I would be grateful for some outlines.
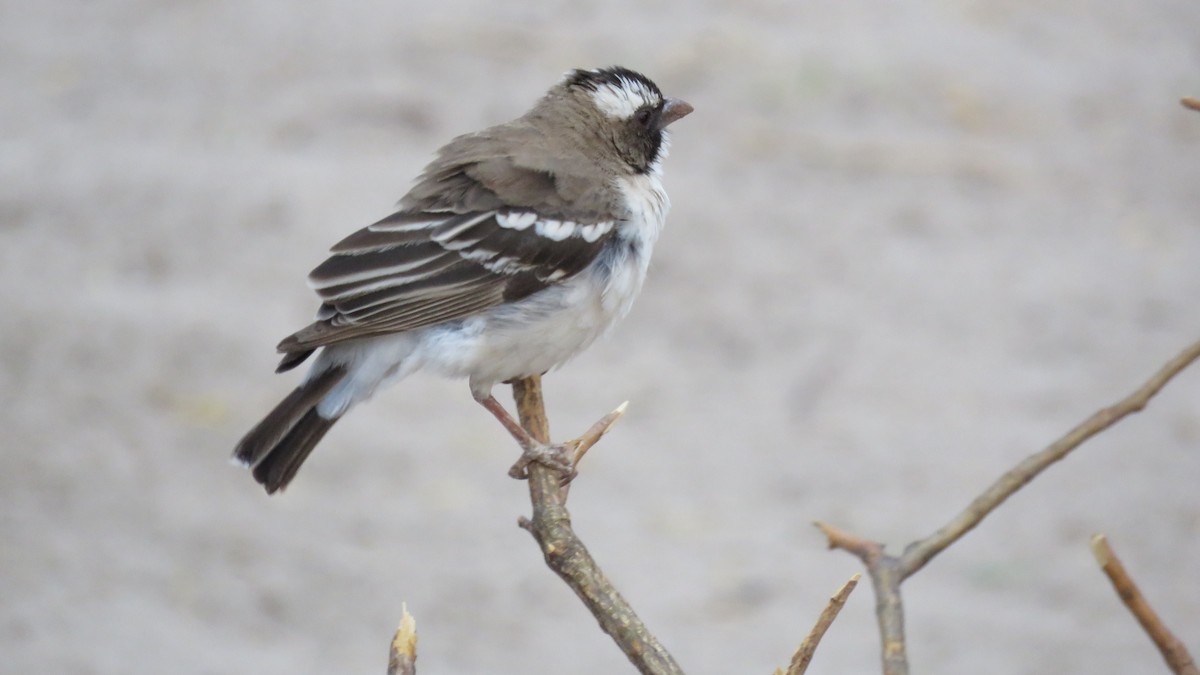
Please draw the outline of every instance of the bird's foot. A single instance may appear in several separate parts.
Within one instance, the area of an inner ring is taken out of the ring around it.
[[[536,463],[547,467],[559,473],[561,483],[565,485],[575,478],[577,474],[575,467],[575,451],[576,441],[559,444],[546,444],[535,442],[527,444],[522,442],[523,452],[520,458],[509,470],[508,475],[516,479],[528,479],[530,465]]]

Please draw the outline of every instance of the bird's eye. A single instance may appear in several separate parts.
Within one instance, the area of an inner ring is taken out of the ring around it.
[[[640,125],[644,126],[649,126],[652,118],[652,111],[648,108],[641,108],[635,114],[635,118]]]

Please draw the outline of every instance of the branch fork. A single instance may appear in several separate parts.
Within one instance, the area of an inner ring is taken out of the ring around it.
[[[1200,342],[1195,342],[1169,361],[1135,391],[1114,404],[1101,409],[1042,450],[1029,456],[1003,475],[946,524],[931,535],[910,543],[899,556],[887,554],[881,545],[821,522],[814,524],[825,536],[831,549],[842,549],[858,557],[865,565],[876,595],[876,613],[881,635],[883,668],[885,675],[905,675],[909,672],[904,634],[903,606],[900,591],[902,582],[921,569],[935,557],[974,528],[1009,497],[1090,438],[1104,431],[1130,415],[1143,410],[1151,399],[1172,379],[1200,357]]]
[[[574,531],[566,505],[569,485],[562,485],[558,471],[535,462],[529,466],[528,481],[533,517],[521,519],[518,524],[532,534],[542,550],[546,563],[577,595],[600,624],[601,629],[611,637],[640,672],[649,675],[682,675],[683,671],[607,578]],[[541,443],[549,443],[549,424],[545,412],[540,376],[516,380],[512,384],[521,425],[528,434]],[[574,468],[586,453],[624,414],[626,402],[594,423],[580,438],[564,444],[572,449],[570,462]]]
[[[831,549],[842,549],[858,557],[866,567],[875,593],[884,675],[904,675],[908,673],[901,584],[981,522],[1004,501],[1087,440],[1141,409],[1172,379],[1200,357],[1200,342],[1196,342],[1170,361],[1133,393],[1096,413],[1044,449],[1028,457],[999,478],[948,523],[929,536],[909,544],[900,555],[888,554],[883,545],[823,522],[813,523],[824,534]],[[581,437],[557,446],[564,454],[566,474],[538,460],[526,463],[533,517],[519,519],[518,524],[534,536],[549,567],[567,583],[640,673],[648,675],[682,675],[683,671],[606,577],[574,531],[566,504],[570,482],[581,459],[618,421],[628,405],[624,403],[591,426]],[[1101,535],[1092,540],[1093,552],[1119,595],[1157,645],[1171,669],[1181,675],[1200,675],[1190,654],[1153,611]],[[506,426],[526,451],[534,442],[548,448],[549,432],[539,376],[512,382],[520,423],[518,430],[510,417]],[[804,675],[818,643],[859,580],[857,574],[834,595],[785,671],[777,670],[776,675]],[[415,675],[415,628],[407,613],[392,643],[389,675]]]

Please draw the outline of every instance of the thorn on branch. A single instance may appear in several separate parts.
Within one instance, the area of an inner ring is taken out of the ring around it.
[[[840,549],[848,552],[860,558],[865,563],[869,564],[883,555],[883,546],[877,542],[873,542],[828,524],[818,521],[813,524],[827,537],[828,546],[830,550]]]
[[[573,465],[577,466],[589,449],[593,446],[606,434],[611,430],[624,414],[630,402],[626,401],[604,416],[590,427],[584,434],[574,441]]]

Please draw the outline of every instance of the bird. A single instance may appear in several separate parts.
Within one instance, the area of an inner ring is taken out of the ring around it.
[[[620,66],[570,70],[523,115],[514,120],[457,137],[439,149],[392,214],[343,238],[307,279],[321,302],[313,323],[280,341],[278,373],[292,370],[317,353],[301,383],[240,440],[232,455],[270,495],[287,487],[311,451],[341,417],[378,391],[421,369],[468,381],[472,395],[516,438],[524,451],[513,475],[534,461],[568,472],[562,447],[542,444],[528,435],[491,393],[496,384],[553,370],[581,352],[628,313],[641,287],[671,204],[662,184],[662,165],[670,145],[668,126],[694,111],[688,102],[666,96],[646,75]]]

